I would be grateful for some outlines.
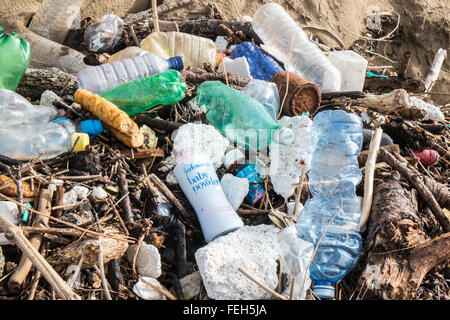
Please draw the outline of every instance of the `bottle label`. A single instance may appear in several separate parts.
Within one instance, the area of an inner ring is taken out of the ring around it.
[[[249,182],[249,192],[245,198],[246,201],[254,205],[259,199],[263,197],[264,193],[264,187],[261,182],[260,175],[256,170],[256,164],[250,164],[238,172],[236,176],[240,178],[246,178]]]

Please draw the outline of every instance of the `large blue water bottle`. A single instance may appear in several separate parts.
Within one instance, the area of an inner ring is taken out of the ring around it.
[[[363,140],[361,119],[356,115],[347,113],[341,110],[327,110],[319,113],[315,116],[312,127],[312,138],[315,145],[309,177],[309,187],[312,197],[306,203],[297,220],[297,230],[299,238],[313,243],[315,248],[320,240],[318,248],[310,268],[311,279],[315,281],[313,291],[321,298],[329,299],[334,297],[335,289],[334,284],[350,272],[356,264],[359,258],[362,240],[359,232],[360,228],[360,202],[356,195],[355,190],[362,177],[359,167],[357,158],[361,150]]]
[[[243,42],[235,47],[231,53],[229,58],[233,59],[238,58],[244,56],[246,59],[249,65],[251,76],[255,79],[265,80],[267,81],[271,79],[276,73],[283,71],[283,70],[276,60],[275,60],[258,46],[252,43],[248,42]]]

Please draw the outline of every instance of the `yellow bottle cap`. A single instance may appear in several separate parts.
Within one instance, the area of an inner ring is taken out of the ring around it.
[[[71,137],[71,149],[72,147],[74,152],[78,152],[85,151],[90,142],[89,135],[85,133],[73,133]],[[74,148],[74,146],[75,142],[76,144]],[[78,142],[77,140],[78,138]]]

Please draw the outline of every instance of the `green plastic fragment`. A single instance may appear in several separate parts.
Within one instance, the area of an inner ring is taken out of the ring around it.
[[[22,222],[27,223],[30,215],[30,211],[29,210],[25,208],[23,211],[22,220]],[[26,203],[25,206],[32,209],[32,206],[28,203]]]
[[[367,71],[366,74],[367,77],[373,77],[384,78],[388,78],[388,76],[383,75],[379,75],[375,74],[370,71]]]

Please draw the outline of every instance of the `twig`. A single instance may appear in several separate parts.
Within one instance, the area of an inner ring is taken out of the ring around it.
[[[74,283],[81,269],[81,267],[84,261],[84,254],[82,251],[80,259],[75,270],[74,271],[73,276],[72,274],[72,278],[68,283],[69,287],[73,288]]]
[[[245,271],[240,267],[238,267],[238,271],[239,271],[243,274],[250,280],[266,291],[271,294],[275,297],[281,300],[288,300],[287,298],[279,294],[273,290],[269,288],[257,280]]]
[[[160,31],[158,17],[157,0],[152,0],[152,14],[155,28],[156,32],[158,32]]]
[[[159,293],[167,297],[168,299],[173,300],[177,300],[168,290],[163,287],[159,287],[152,284],[141,277],[140,276],[140,280],[145,284],[149,286],[153,289],[157,291]]]
[[[109,290],[108,285],[107,278],[106,280],[105,274],[104,267],[102,249],[100,243],[98,247],[99,248],[98,255],[98,260],[99,266],[98,268],[95,264],[94,266],[99,272],[101,277],[102,283],[105,293],[107,300],[112,300]]]
[[[289,300],[292,300],[293,298],[293,293],[295,284],[295,280],[296,280],[295,276],[293,276],[291,282],[291,286],[290,291]]]

